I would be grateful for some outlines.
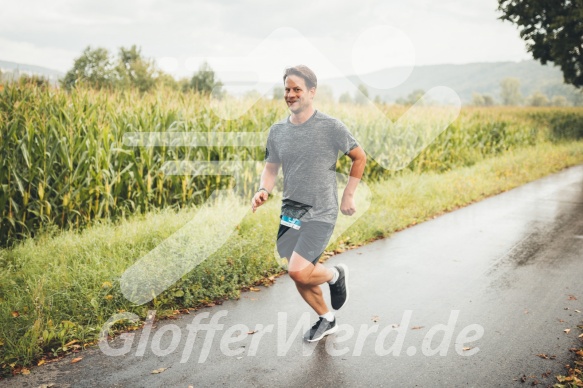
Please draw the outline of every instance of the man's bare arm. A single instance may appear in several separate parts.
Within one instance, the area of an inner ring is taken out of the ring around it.
[[[273,191],[278,173],[280,165],[279,163],[271,163],[267,162],[262,173],[261,178],[260,187],[267,189],[270,193]]]
[[[263,190],[256,192],[252,200],[252,207],[254,213],[257,208],[267,201],[268,197],[268,193],[272,192],[274,188],[280,165],[279,163],[271,163],[267,162],[265,166],[261,176],[260,187],[267,190],[267,193]]]
[[[366,155],[363,149],[359,146],[350,151],[348,155],[352,160],[352,165],[351,167],[349,180],[346,187],[344,191],[344,195],[348,195],[353,196],[359,181],[362,177],[366,163]]]
[[[354,193],[362,176],[366,162],[366,155],[361,147],[359,146],[350,151],[348,155],[353,161],[348,182],[344,190],[341,203],[340,209],[343,214],[349,216],[353,215],[356,211],[354,196]]]

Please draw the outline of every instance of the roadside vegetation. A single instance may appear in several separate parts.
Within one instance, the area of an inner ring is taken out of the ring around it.
[[[208,305],[273,282],[284,271],[273,255],[278,219],[277,195],[255,213],[248,212],[224,246],[148,304],[136,306],[124,298],[120,290],[120,276],[133,263],[189,222],[214,189],[230,187],[230,177],[165,175],[158,172],[165,161],[212,161],[238,159],[262,162],[265,147],[131,147],[124,144],[123,135],[129,132],[265,132],[269,125],[285,115],[285,107],[279,101],[261,100],[236,121],[221,120],[209,107],[205,96],[194,92],[175,94],[167,89],[151,93],[75,89],[70,92],[33,86],[7,85],[0,93],[0,154],[0,209],[2,213],[0,232],[0,369],[15,372],[95,342],[103,323],[116,313],[128,310],[144,318],[148,309],[156,309],[158,316],[171,315],[180,310]],[[369,209],[344,233],[331,242],[323,259],[498,193],[583,162],[583,110],[579,108],[494,108],[463,108],[460,116],[403,170],[387,171],[370,157],[363,180],[372,193]],[[257,166],[242,167],[240,191],[206,214],[208,225],[226,212],[249,207],[249,201],[258,184]],[[338,105],[321,108],[345,121],[355,134],[383,123],[371,120],[363,106]],[[408,107],[378,105],[393,121],[399,118]],[[337,163],[337,171],[347,174],[350,160],[345,156]],[[208,230],[195,231],[202,242],[208,237]],[[423,119],[431,123],[431,114]]]

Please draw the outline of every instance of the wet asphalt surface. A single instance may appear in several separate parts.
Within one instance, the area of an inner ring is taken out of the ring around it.
[[[578,166],[407,229],[390,237],[332,257],[326,265],[345,263],[349,268],[350,295],[346,306],[337,312],[338,332],[317,343],[304,343],[301,335],[317,317],[301,299],[288,275],[276,279],[275,284],[260,291],[243,293],[241,298],[173,320],[156,321],[149,335],[137,330],[126,355],[108,357],[97,347],[32,370],[30,375],[0,381],[5,387],[37,387],[45,383],[58,387],[202,387],[230,386],[285,387],[372,386],[399,387],[506,387],[531,385],[534,381],[545,387],[556,382],[554,375],[565,373],[564,365],[571,360],[570,348],[581,344],[577,327],[583,318],[583,278],[583,166]],[[118,338],[108,345],[120,349],[125,340]],[[71,358],[82,355],[83,361],[72,364]],[[150,373],[158,368],[168,368],[157,374]],[[208,328],[213,318],[218,326]]]

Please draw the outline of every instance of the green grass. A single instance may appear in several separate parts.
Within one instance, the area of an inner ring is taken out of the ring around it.
[[[256,188],[265,149],[263,144],[253,147],[239,147],[220,145],[200,147],[166,145],[153,147],[133,146],[124,143],[124,135],[135,132],[179,133],[186,132],[202,135],[219,132],[254,132],[264,137],[270,125],[287,115],[282,101],[260,100],[235,120],[224,120],[207,98],[197,94],[163,91],[141,94],[134,91],[96,91],[80,88],[69,93],[63,90],[13,84],[0,90],[0,215],[0,246],[5,247],[35,235],[40,228],[55,225],[62,229],[78,230],[100,220],[125,218],[131,215],[169,207],[176,209],[200,205],[215,187],[224,187],[237,181],[236,188],[249,196]],[[474,164],[510,150],[533,146],[554,139],[578,139],[582,137],[583,108],[464,107],[457,118],[440,134],[438,107],[425,106],[409,117],[405,113],[409,107],[393,105],[373,105],[321,104],[316,100],[317,108],[344,121],[371,158],[365,168],[365,176],[372,181],[389,178],[399,166],[418,173],[447,171]],[[161,167],[171,161],[220,161],[259,161],[238,166],[235,176],[165,174]],[[347,157],[339,159],[339,168],[346,168],[351,160]],[[395,124],[389,125],[388,116]]]
[[[241,289],[283,271],[274,257],[275,234],[277,229],[279,203],[273,199],[255,213],[249,213],[238,226],[237,231],[221,249],[149,304],[135,307],[123,297],[120,291],[119,278],[126,268],[192,219],[197,209],[169,210],[156,210],[117,221],[101,221],[80,232],[50,229],[9,249],[0,249],[0,365],[5,371],[16,365],[31,365],[44,354],[58,355],[67,350],[66,344],[73,340],[89,344],[97,338],[101,325],[112,315],[121,311],[131,311],[143,318],[148,309],[157,309],[159,317],[177,308],[196,307],[224,297],[237,298]],[[440,174],[432,172],[417,174],[406,171],[384,181],[367,183],[372,195],[369,209],[341,236],[333,236],[326,255],[361,245],[454,209],[507,190],[570,166],[583,163],[583,141],[557,144],[543,143],[533,147],[504,153],[496,157]],[[248,207],[247,199],[244,204],[234,197],[215,210],[220,213],[227,207]],[[207,230],[196,230],[196,238],[205,239]],[[209,224],[215,218],[212,211],[207,213]],[[350,218],[341,216],[338,225]]]

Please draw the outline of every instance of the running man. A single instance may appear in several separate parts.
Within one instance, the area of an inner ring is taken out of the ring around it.
[[[339,310],[348,299],[348,269],[343,263],[328,269],[318,261],[332,236],[338,213],[338,200],[336,176],[336,163],[340,152],[353,160],[349,180],[343,193],[340,209],[345,216],[356,213],[354,194],[366,163],[366,155],[347,128],[341,121],[314,109],[313,100],[316,94],[317,79],[313,71],[302,64],[285,70],[283,78],[285,90],[284,98],[291,113],[288,117],[272,125],[269,131],[266,148],[265,165],[261,178],[260,187],[252,199],[253,212],[267,200],[274,187],[280,164],[283,170],[283,191],[279,230],[277,234],[277,248],[281,258],[288,258],[288,272],[301,296],[319,316],[318,320],[304,336],[305,340],[312,342],[317,341],[337,330],[336,318],[324,300],[320,285],[328,282],[330,289],[331,305],[334,310]]]

